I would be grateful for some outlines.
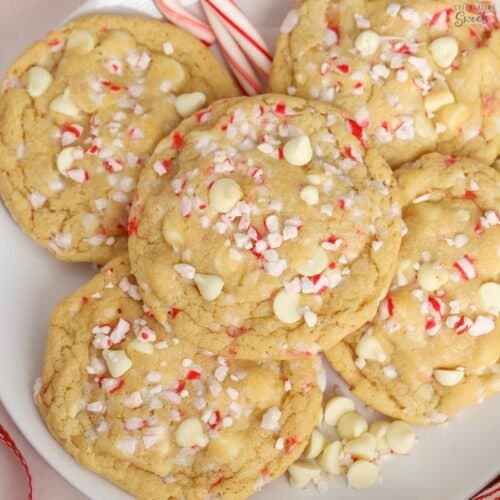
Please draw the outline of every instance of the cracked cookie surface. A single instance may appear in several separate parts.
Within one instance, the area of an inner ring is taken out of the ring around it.
[[[317,421],[321,406],[322,394],[317,385],[319,360],[314,358],[277,362],[254,362],[233,360],[201,351],[162,328],[151,316],[149,309],[142,303],[126,256],[112,261],[86,285],[60,303],[52,315],[41,386],[37,399],[40,412],[53,435],[78,462],[115,483],[137,497],[145,499],[165,499],[246,498],[263,485],[284,472],[300,455]]]
[[[49,35],[26,51],[10,68],[3,83],[0,99],[0,192],[8,208],[23,229],[37,242],[64,260],[103,263],[126,250],[128,213],[140,170],[160,138],[164,137],[186,114],[215,99],[239,94],[227,72],[199,41],[169,24],[145,18],[114,16],[93,16],[78,19]]]
[[[394,281],[375,318],[357,332],[350,335],[326,354],[329,361],[351,387],[355,395],[377,410],[393,417],[421,424],[437,423],[450,419],[466,407],[480,402],[487,396],[500,391],[500,213],[500,173],[476,161],[433,153],[396,171],[396,177],[400,184],[403,207],[403,219],[407,226],[407,233],[403,239]]]
[[[334,344],[372,317],[390,282],[401,238],[400,206],[391,169],[376,151],[365,149],[357,137],[357,129],[352,121],[327,105],[279,95],[264,95],[259,97],[221,101],[185,121],[159,145],[141,177],[130,220],[134,228],[129,247],[133,271],[141,287],[144,299],[160,322],[173,325],[192,342],[210,350],[245,359],[278,359],[313,354]]]
[[[330,0],[301,0],[285,19],[277,46],[270,82],[270,90],[328,102],[350,113],[360,126],[370,145],[378,147],[391,166],[395,167],[422,154],[435,151],[468,155],[491,165],[500,154],[500,32],[493,2],[468,3],[416,0],[370,2],[365,0],[342,1]]]

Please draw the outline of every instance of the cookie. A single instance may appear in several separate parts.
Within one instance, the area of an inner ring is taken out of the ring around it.
[[[160,144],[142,173],[129,224],[134,228],[129,247],[133,272],[137,277],[145,301],[160,323],[176,325],[179,335],[206,349],[242,359],[283,359],[299,355],[309,355],[329,347],[360,326],[374,314],[389,285],[401,238],[400,208],[391,169],[375,150],[364,150],[352,121],[327,105],[279,95],[266,95],[219,102],[185,121]]]
[[[420,424],[428,424],[446,421],[468,406],[480,402],[487,396],[500,391],[500,283],[500,214],[500,173],[475,161],[432,153],[395,172],[402,190],[403,218],[407,226],[407,234],[403,239],[396,274],[389,293],[380,306],[376,317],[359,331],[350,335],[326,354],[331,364],[346,380],[355,395],[377,410],[393,417]]]
[[[300,455],[317,421],[321,406],[322,394],[317,385],[319,360],[315,358],[276,362],[254,362],[233,360],[202,351],[176,337],[177,332],[167,332],[152,318],[148,308],[143,305],[126,257],[119,257],[111,262],[87,284],[63,301],[54,311],[51,322],[40,391],[37,397],[40,412],[53,435],[78,462],[115,483],[135,496],[144,499],[199,499],[210,498],[239,499],[248,497],[261,486],[282,473]]]
[[[371,145],[378,148],[393,167],[436,149],[445,154],[455,153],[470,156],[489,164],[493,163],[500,151],[500,32],[493,2],[468,3],[416,0],[390,1],[363,1],[302,0],[287,16],[282,25],[270,82],[270,90],[329,102],[351,114]]]
[[[103,263],[126,250],[128,213],[140,170],[160,138],[164,137],[188,114],[207,103],[220,97],[237,95],[237,89],[226,71],[199,41],[169,24],[146,18],[111,16],[93,16],[77,19],[31,47],[11,66],[3,83],[0,99],[0,193],[13,216],[33,239],[63,260]]]

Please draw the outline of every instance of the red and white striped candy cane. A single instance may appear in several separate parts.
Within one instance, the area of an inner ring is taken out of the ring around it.
[[[255,95],[261,93],[262,87],[260,82],[256,74],[238,45],[233,39],[220,20],[212,7],[207,0],[201,0],[201,4],[208,20],[214,32],[219,43],[224,56],[228,63],[234,75],[244,92],[248,95]]]
[[[169,21],[191,33],[206,45],[209,46],[215,42],[215,37],[211,28],[205,23],[198,19],[181,6],[178,0],[156,0],[156,5],[163,14]]]
[[[237,6],[233,0],[206,0],[206,2],[212,9],[223,23],[225,27],[236,41],[255,67],[259,71],[267,77],[270,73],[273,57],[265,41],[248,19]]]

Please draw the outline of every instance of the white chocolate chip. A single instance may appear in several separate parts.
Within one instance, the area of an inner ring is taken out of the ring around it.
[[[153,344],[149,342],[145,342],[137,339],[133,339],[127,346],[128,351],[136,351],[142,354],[149,355],[153,354],[154,350],[154,348]]]
[[[117,378],[121,376],[125,373],[131,368],[132,364],[126,353],[122,350],[118,350],[114,351],[104,350],[103,352],[103,356],[108,368],[108,370],[112,377]]]
[[[326,445],[323,451],[317,460],[318,463],[324,471],[330,474],[340,474],[341,472],[340,456],[342,449],[342,443],[339,441],[335,441]]]
[[[314,429],[312,433],[308,443],[303,453],[304,458],[311,459],[316,458],[322,451],[325,445],[325,438],[322,433],[318,429]]]
[[[83,156],[81,148],[77,147],[66,147],[60,151],[57,157],[56,163],[58,169],[60,173],[66,176],[69,170],[72,166],[75,160],[80,158]]]
[[[451,387],[456,385],[461,382],[464,377],[464,372],[463,368],[459,369],[435,369],[433,373],[434,377],[437,381],[440,384],[447,387]]]
[[[175,440],[178,446],[183,447],[191,447],[196,446],[203,448],[207,446],[208,442],[208,438],[204,432],[202,424],[198,418],[188,418],[180,423],[175,432]]]
[[[375,53],[379,46],[380,42],[380,37],[377,33],[372,30],[365,30],[359,34],[355,40],[354,45],[359,54],[363,57],[369,56]]]
[[[481,305],[484,310],[491,313],[496,315],[500,313],[500,284],[493,282],[483,283],[479,289],[479,296]]]
[[[204,93],[200,92],[193,92],[180,95],[176,98],[175,103],[175,107],[178,113],[184,118],[189,116],[196,111],[200,109],[205,105],[206,101],[206,97]]]
[[[51,101],[50,105],[50,109],[55,112],[76,118],[78,118],[80,113],[78,108],[71,99],[70,93],[69,89],[66,89],[63,94],[57,97]]]
[[[443,107],[456,101],[452,92],[446,87],[436,87],[431,90],[424,98],[424,105],[427,112],[434,112]]]
[[[288,470],[289,476],[289,481],[291,486],[295,488],[303,488],[309,484],[312,480],[318,478],[321,473],[321,469],[315,464],[301,461],[297,461],[297,462],[291,465]]]
[[[344,414],[338,419],[337,424],[337,431],[339,435],[342,439],[353,439],[358,437],[362,434],[367,431],[368,427],[367,422],[365,418],[355,411],[351,411]]]
[[[275,297],[273,303],[273,311],[277,318],[284,323],[290,324],[295,323],[301,319],[301,316],[298,311],[300,303],[300,295],[297,293],[281,290]]]
[[[351,487],[355,489],[365,489],[371,487],[378,481],[379,473],[378,467],[374,464],[365,460],[358,460],[352,464],[349,468],[347,475],[348,482]]]
[[[385,362],[387,358],[382,346],[378,340],[374,336],[370,335],[364,335],[359,341],[356,346],[356,353],[359,358],[376,361],[381,363]]]
[[[194,281],[200,293],[204,299],[208,301],[212,301],[216,299],[220,294],[224,286],[224,281],[220,277],[216,275],[202,274],[196,273],[194,277]]]
[[[75,30],[69,35],[66,45],[66,49],[76,51],[81,54],[86,54],[92,51],[96,44],[96,40],[95,36],[91,33],[85,30]]]
[[[283,154],[286,161],[295,166],[305,166],[313,159],[313,152],[311,143],[309,137],[304,135],[302,135],[291,139],[284,145]]]
[[[26,90],[30,96],[35,98],[40,96],[44,94],[51,84],[53,80],[52,76],[47,70],[43,68],[38,66],[34,66],[29,69],[27,73],[27,77],[28,81]]]
[[[420,267],[418,273],[418,282],[421,288],[429,292],[432,292],[438,289],[448,282],[449,276],[447,270],[443,267],[439,267],[432,263],[423,263]]]
[[[416,437],[412,427],[407,423],[403,421],[394,421],[389,424],[386,434],[386,439],[390,449],[399,454],[407,454],[410,452],[414,445]]]
[[[184,243],[184,239],[183,235],[172,223],[169,217],[165,217],[162,228],[162,234],[165,241],[175,249],[183,247]]]
[[[226,213],[230,211],[243,196],[243,193],[238,183],[232,179],[226,178],[221,178],[214,183],[210,189],[209,194],[209,203],[211,207],[219,213]]]
[[[155,58],[153,62],[152,68],[155,72],[156,77],[164,79],[160,85],[160,90],[168,92],[172,91],[173,92],[179,90],[186,77],[186,73],[182,65],[174,59],[169,57],[163,57],[159,58]]]
[[[445,36],[436,39],[429,45],[429,49],[433,58],[437,65],[443,68],[447,68],[451,65],[458,54],[459,50],[458,41],[454,38],[449,36]]]
[[[321,247],[317,247],[314,251],[312,255],[307,261],[300,265],[296,267],[297,272],[305,276],[314,276],[321,273],[328,265],[328,256],[325,250]]]
[[[380,453],[387,453],[389,449],[389,446],[386,439],[386,434],[390,421],[380,420],[372,423],[369,427],[369,433],[375,437],[376,441],[376,450]]]
[[[371,460],[375,458],[376,450],[376,438],[371,434],[366,432],[358,437],[347,442],[344,446],[344,452],[349,454],[356,458],[361,459]]]
[[[332,397],[326,404],[324,408],[324,421],[327,425],[334,426],[336,425],[340,417],[346,413],[353,411],[355,408],[354,402],[350,398],[344,397]]]
[[[310,185],[308,185],[301,189],[300,193],[300,197],[306,204],[310,205],[314,205],[318,204],[319,200],[319,193],[318,189],[314,186]]]

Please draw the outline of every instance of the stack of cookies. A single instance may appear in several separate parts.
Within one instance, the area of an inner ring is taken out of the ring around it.
[[[351,440],[380,434],[382,426],[370,430],[350,419],[345,441],[327,447],[315,427],[322,418],[323,377],[321,352],[362,401],[390,417],[417,424],[441,423],[500,389],[500,173],[494,168],[500,154],[500,32],[494,11],[480,14],[481,23],[457,25],[452,4],[412,0],[402,2],[303,0],[284,18],[270,82],[271,94],[243,98],[226,72],[200,42],[168,24],[141,18],[101,16],[78,19],[32,47],[9,69],[0,100],[0,192],[11,213],[30,236],[61,259],[106,264],[90,282],[60,303],[52,315],[42,380],[36,397],[40,412],[56,439],[81,463],[142,499],[245,498],[288,469],[306,449],[306,459],[323,456],[324,469],[333,474],[348,468],[351,485],[363,487],[377,454],[366,456]],[[342,397],[328,404],[324,421],[336,423],[355,408]],[[305,462],[295,466],[294,481],[303,487],[316,473],[315,465]],[[394,430],[396,449],[407,427]]]

